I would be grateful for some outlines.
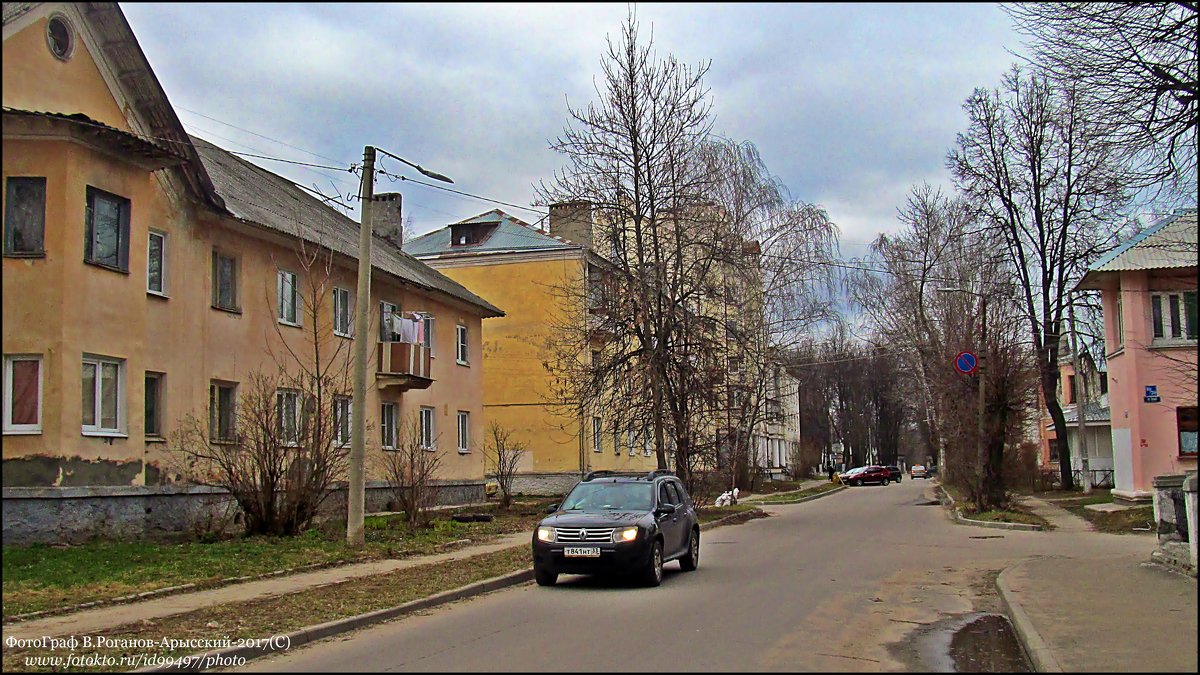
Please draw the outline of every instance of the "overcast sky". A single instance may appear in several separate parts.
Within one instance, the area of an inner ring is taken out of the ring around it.
[[[625,4],[431,5],[121,4],[148,60],[187,130],[227,149],[337,167],[361,161],[363,145],[374,145],[454,178],[456,189],[527,207],[533,202],[533,185],[564,164],[548,147],[566,123],[567,103],[582,105],[597,98],[593,87],[608,36],[616,37],[628,9]],[[656,50],[692,64],[711,60],[708,78],[718,134],[753,142],[795,198],[824,206],[841,229],[843,253],[856,256],[877,233],[897,229],[896,213],[911,185],[924,181],[949,187],[944,157],[966,122],[960,104],[978,86],[994,87],[1023,46],[1006,15],[995,4],[636,4],[643,37],[652,33]],[[405,209],[420,234],[498,206],[421,186],[380,179],[375,191],[403,191]],[[272,171],[325,192],[357,193],[357,179],[349,173],[250,159]],[[500,206],[531,223],[540,217],[531,211]],[[385,158],[387,170],[405,168]]]

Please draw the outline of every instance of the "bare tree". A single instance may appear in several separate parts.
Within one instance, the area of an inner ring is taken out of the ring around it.
[[[485,442],[484,450],[485,458],[497,482],[500,493],[500,509],[508,509],[512,502],[514,478],[521,461],[527,452],[526,444],[512,438],[512,432],[496,421],[492,421],[489,426],[488,438]]]
[[[1121,232],[1120,209],[1127,204],[1128,175],[1121,166],[1118,152],[1073,88],[1065,88],[1039,73],[1027,75],[1015,66],[1005,77],[1002,89],[977,91],[963,104],[969,118],[969,130],[958,135],[957,147],[949,153],[947,163],[958,186],[994,236],[1002,240],[1021,295],[1021,303],[1038,358],[1042,393],[1061,444],[1067,437],[1066,421],[1056,395],[1059,377],[1058,354],[1069,293],[1091,262],[1113,247]],[[1060,454],[1063,486],[1072,487],[1069,453]]]
[[[187,414],[173,435],[171,446],[182,475],[189,481],[227,489],[245,513],[247,534],[293,535],[308,527],[337,480],[343,479],[348,465],[349,423],[349,363],[345,341],[333,339],[329,322],[332,285],[332,251],[300,242],[293,268],[302,270],[278,289],[297,314],[292,318],[304,328],[303,337],[284,336],[276,323],[277,339],[266,346],[274,366],[269,372],[255,371],[236,390],[236,402],[228,396],[234,390],[214,387],[207,414]],[[266,302],[272,313],[277,309],[269,291]]]
[[[429,447],[424,446],[418,418],[412,417],[398,428],[395,449],[385,448],[376,454],[377,460],[383,474],[389,482],[394,499],[400,510],[404,512],[406,521],[411,530],[429,524],[431,508],[436,504],[440,489],[437,479],[441,465],[441,454],[436,448],[436,441]]]
[[[1018,30],[1032,39],[1033,61],[1053,75],[1056,80],[1076,84],[1091,119],[1103,121],[1123,158],[1138,169],[1142,185],[1163,184],[1181,191],[1194,204],[1196,191],[1198,77],[1197,66],[1198,4],[1194,2],[1054,2],[1008,4],[1002,8],[1012,17]]]

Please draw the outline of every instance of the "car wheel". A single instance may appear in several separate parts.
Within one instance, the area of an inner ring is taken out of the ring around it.
[[[553,586],[556,582],[558,574],[552,571],[536,565],[534,567],[534,578],[538,586]]]
[[[690,537],[688,553],[685,557],[680,559],[680,568],[684,571],[693,571],[697,569],[699,557],[699,534],[697,530],[692,530]]]
[[[862,486],[864,482],[860,479],[856,479],[851,483],[856,486]]]
[[[885,477],[882,481],[882,486],[886,486],[890,484],[890,479]]]
[[[646,570],[644,572],[643,581],[645,585],[653,587],[661,584],[663,573],[663,549],[661,541],[655,541],[650,556]]]

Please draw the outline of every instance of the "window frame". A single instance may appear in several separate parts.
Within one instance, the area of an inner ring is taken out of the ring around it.
[[[352,428],[352,397],[334,394],[333,401],[334,429],[333,440],[335,447],[345,447],[351,444]],[[342,434],[343,430],[345,434],[343,438]]]
[[[298,447],[300,435],[300,404],[301,392],[295,389],[279,388],[276,392],[275,404],[276,420],[275,430],[284,445],[288,447]],[[289,430],[286,424],[285,412],[291,420],[292,428]],[[284,409],[290,404],[291,410]]]
[[[458,365],[469,366],[469,346],[467,340],[467,326],[460,324],[456,324],[456,362]]]
[[[168,258],[167,247],[168,233],[158,230],[150,229],[147,235],[147,293],[161,297],[168,298]],[[151,243],[156,236],[161,240],[160,249],[159,276],[160,289],[151,288],[150,268],[151,254]]]
[[[278,323],[294,327],[302,327],[301,304],[298,286],[299,274],[280,268],[277,272],[277,317]],[[290,320],[285,314],[285,282],[290,277],[290,306],[292,317]]]
[[[1189,328],[1196,328],[1198,317],[1193,317],[1189,311],[1188,295],[1196,295],[1196,290],[1179,289],[1150,292],[1151,313],[1151,346],[1195,344],[1200,336],[1200,330],[1189,335]],[[1177,329],[1179,334],[1174,334]]]
[[[333,333],[337,336],[347,338],[353,338],[354,322],[353,306],[349,289],[335,286],[333,290]],[[344,322],[344,328],[339,326],[339,322]]]
[[[629,456],[636,456],[637,452],[635,431],[632,426],[627,428],[627,437],[629,449]]]
[[[390,322],[386,319],[390,316],[400,314],[400,305],[384,300],[380,301],[380,326],[379,341],[384,343],[399,342],[399,334],[395,333],[389,326]],[[391,308],[389,312],[386,308]],[[385,330],[387,334],[385,337]]]
[[[381,402],[380,414],[381,442],[381,447],[386,450],[397,450],[397,433],[396,424],[398,417],[398,407],[395,402]]]
[[[166,373],[159,371],[145,371],[144,375],[143,402],[143,430],[145,439],[165,440],[163,425],[163,418],[164,388]],[[155,401],[154,405],[155,419],[155,431],[147,430],[148,417],[145,413],[145,403],[149,401],[147,397],[148,389],[145,384],[151,380],[155,381]]]
[[[436,414],[436,409],[432,407],[424,406],[419,408],[419,436],[418,443],[421,448],[427,450],[436,450],[435,420]]]
[[[131,213],[131,199],[88,185],[85,192],[85,232],[84,263],[129,275],[129,248]],[[118,210],[116,257],[116,265],[112,264],[94,257],[97,240],[97,231],[95,219],[96,202],[101,199],[116,202]]]
[[[434,347],[434,317],[430,316],[423,316],[422,320],[424,324],[424,340],[423,344],[428,351],[431,358],[435,358]]]
[[[602,446],[603,427],[601,418],[593,416],[592,419],[592,437],[593,453],[601,453],[603,449]]]
[[[4,390],[3,435],[33,435],[42,433],[43,409],[43,356],[39,354],[4,354]],[[14,424],[12,418],[15,399],[13,388],[13,365],[19,361],[32,361],[37,363],[36,416],[36,422],[32,424]]]
[[[1183,433],[1189,432],[1194,434],[1200,432],[1198,421],[1198,411],[1197,406],[1179,406],[1175,408],[1176,416],[1176,425],[1177,455],[1179,459],[1196,459],[1198,454],[1194,448],[1191,452],[1184,452]],[[1191,410],[1190,420],[1184,420],[1181,413]],[[1189,429],[1183,428],[1186,421],[1191,428]],[[1195,448],[1195,442],[1192,447]]]
[[[209,443],[237,443],[237,396],[238,382],[219,380],[210,380],[209,409]],[[220,398],[221,390],[229,390],[228,435],[221,435],[223,419],[220,406],[221,402]]]
[[[470,412],[459,410],[457,413],[457,449],[460,454],[466,454],[470,453]]]
[[[47,178],[43,176],[8,176],[5,180],[3,249],[4,257],[25,258],[40,258],[45,257],[45,233]],[[14,237],[17,230],[17,226],[26,224],[17,220],[15,210],[20,201],[14,198],[13,190],[23,184],[28,185],[39,184],[41,194],[40,209],[40,215],[41,219],[36,250],[13,250]]]
[[[212,308],[233,313],[241,313],[240,296],[240,257],[217,248],[213,248],[211,269],[212,277]],[[222,304],[220,275],[222,270],[221,265],[222,259],[230,262],[229,268],[231,273],[230,286],[230,296],[228,305]]]
[[[81,417],[81,432],[83,436],[117,437],[127,438],[126,426],[127,414],[125,401],[126,385],[126,360],[85,353],[81,360],[81,392],[84,367],[91,365],[95,368],[93,400],[93,425],[84,424]],[[103,394],[104,388],[103,365],[115,365],[117,373],[115,386],[116,412],[115,427],[103,427]]]

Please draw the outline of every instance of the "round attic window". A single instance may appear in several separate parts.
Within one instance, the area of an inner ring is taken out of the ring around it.
[[[69,59],[72,55],[75,44],[74,31],[66,18],[60,15],[55,15],[50,18],[47,25],[47,37],[49,48],[56,58],[65,61]]]

